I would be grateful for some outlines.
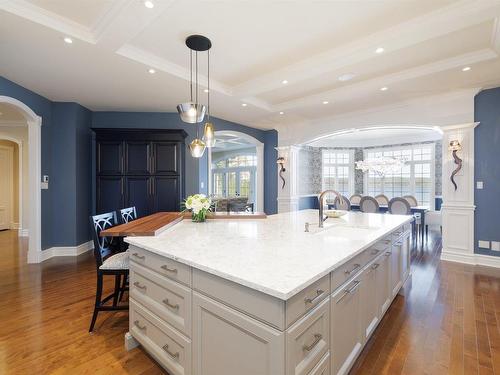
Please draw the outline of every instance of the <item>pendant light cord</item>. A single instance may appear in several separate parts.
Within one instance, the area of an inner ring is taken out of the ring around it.
[[[208,81],[207,88],[208,92],[207,105],[207,112],[208,122],[210,122],[210,49],[208,49],[207,54],[207,64],[208,68],[207,69],[208,73],[207,75]]]
[[[190,101],[193,102],[193,65],[192,52],[193,52],[190,48]]]

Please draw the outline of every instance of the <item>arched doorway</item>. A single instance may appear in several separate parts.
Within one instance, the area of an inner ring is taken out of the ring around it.
[[[224,193],[230,195],[234,193],[238,195],[243,191],[243,182],[252,181],[250,184],[255,186],[255,190],[246,192],[255,204],[255,211],[264,211],[264,144],[255,138],[247,134],[236,131],[216,131],[215,134],[218,141],[215,148],[212,148],[208,154],[208,191],[210,195],[221,193],[214,189],[214,175],[217,179],[218,174],[213,172],[213,163],[222,161],[221,155],[225,155],[226,159],[239,155],[242,157],[251,158],[256,161],[252,165],[240,167],[236,166],[230,171],[222,171],[217,172],[224,178],[224,184],[230,184],[231,188]]]
[[[0,96],[0,104],[4,104],[17,110],[27,122],[28,130],[29,178],[29,198],[30,202],[29,213],[29,232],[28,263],[41,263],[41,182],[41,132],[42,118],[39,116],[30,108],[25,104],[14,98],[6,96]]]

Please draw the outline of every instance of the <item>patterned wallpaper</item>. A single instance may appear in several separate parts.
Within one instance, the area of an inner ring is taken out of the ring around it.
[[[321,155],[323,149],[350,150],[354,148],[330,148],[306,146],[301,146],[299,151],[298,176],[298,189],[299,195],[306,195],[319,194],[322,190],[322,164]],[[435,195],[439,197],[442,193],[442,141],[430,142],[408,143],[383,146],[360,148],[355,148],[355,161],[363,160],[363,149],[380,148],[411,145],[435,143]],[[355,170],[355,194],[363,194],[364,184],[364,176],[363,172],[359,170]]]

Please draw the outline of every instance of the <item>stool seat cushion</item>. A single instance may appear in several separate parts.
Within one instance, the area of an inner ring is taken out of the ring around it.
[[[127,251],[119,253],[113,255],[106,259],[103,263],[99,268],[101,270],[128,270],[129,268],[129,253],[130,252]]]

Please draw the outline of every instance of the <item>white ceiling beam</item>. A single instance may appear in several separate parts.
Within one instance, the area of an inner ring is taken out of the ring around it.
[[[157,70],[157,71],[161,71],[185,80],[190,81],[190,70],[185,67],[171,62],[156,55],[130,45],[124,45],[115,52],[118,54]],[[231,88],[211,78],[210,85],[210,89],[217,92],[230,96],[232,96]],[[207,87],[208,80],[206,75],[199,74],[199,84],[203,87]]]
[[[379,76],[374,78],[320,93],[284,102],[275,106],[276,110],[284,111],[300,107],[305,107],[311,105],[316,105],[326,98],[332,101],[349,98],[355,98],[370,92],[376,93],[382,87],[404,81],[426,76],[437,73],[453,69],[457,69],[467,65],[469,65],[498,58],[498,54],[491,49],[482,49],[450,58],[419,66],[383,76]]]
[[[491,44],[493,49],[498,53],[500,54],[500,17],[497,17],[495,20],[492,32]]]
[[[50,28],[57,31],[66,36],[70,36],[89,43],[95,44],[96,40],[91,30],[88,28],[76,22],[23,0],[0,0],[0,9],[15,15]]]
[[[329,72],[340,70],[358,63],[376,58],[375,49],[383,45],[387,53],[395,51],[463,29],[500,16],[500,1],[462,0],[451,5],[423,15],[360,39],[279,69],[250,80],[234,87],[234,94],[240,96],[252,96],[284,87],[281,82],[285,78],[293,85]]]

